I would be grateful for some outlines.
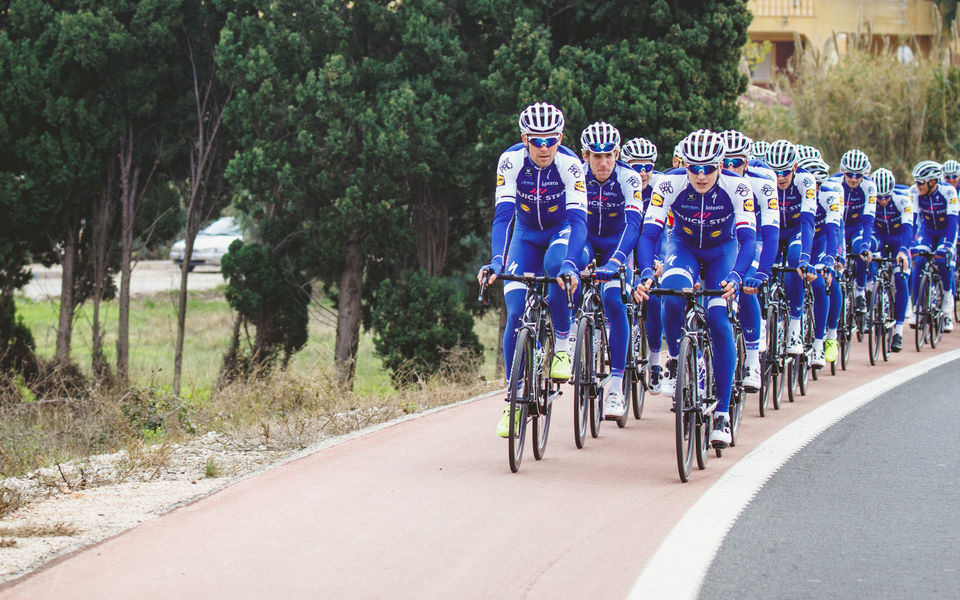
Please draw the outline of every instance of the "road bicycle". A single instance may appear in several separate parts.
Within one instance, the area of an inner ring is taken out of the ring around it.
[[[624,378],[624,389],[630,391],[631,407],[635,419],[639,420],[642,415],[645,397],[649,383],[648,377],[649,369],[649,346],[646,329],[646,314],[647,306],[645,302],[638,304],[633,301],[627,279],[627,269],[622,265],[619,274],[621,297],[627,309],[628,323],[630,328],[628,348]]]
[[[789,320],[789,303],[782,275],[784,271],[776,269],[760,291],[761,297],[762,314],[765,321],[766,349],[761,356],[761,387],[758,394],[760,416],[764,416],[771,401],[775,410],[779,410],[786,377],[786,336]]]
[[[922,250],[914,252],[914,256],[926,258],[924,268],[917,275],[920,279],[914,311],[915,317],[915,345],[918,352],[927,342],[931,347],[935,349],[942,336],[945,316],[942,311],[942,303],[944,291],[939,269],[936,263],[937,253]]]
[[[532,430],[534,458],[540,460],[545,452],[552,414],[553,403],[561,395],[560,382],[550,379],[549,372],[554,354],[554,326],[547,299],[547,285],[557,285],[555,278],[530,274],[516,275],[506,273],[500,275],[498,279],[523,283],[526,287],[525,307],[517,331],[517,342],[511,362],[508,393],[509,411],[508,457],[511,472],[518,472],[521,463],[529,424]],[[485,294],[488,277],[481,283],[480,300],[486,304]],[[569,282],[566,286],[568,305],[572,310]]]
[[[865,317],[868,341],[868,355],[871,365],[875,365],[881,355],[884,362],[888,361],[896,319],[895,314],[894,289],[894,268],[897,260],[893,258],[874,257],[871,261],[878,266],[875,282],[875,288]]]
[[[722,296],[723,290],[695,289],[691,288],[675,289],[656,288],[650,290],[650,294],[681,297],[685,300],[684,321],[680,341],[674,399],[676,455],[679,475],[682,483],[689,480],[694,454],[700,471],[706,468],[709,452],[713,417],[717,404],[716,385],[713,370],[713,357],[706,309],[699,300],[704,297]],[[736,322],[736,316],[729,301],[727,301],[728,318]]]

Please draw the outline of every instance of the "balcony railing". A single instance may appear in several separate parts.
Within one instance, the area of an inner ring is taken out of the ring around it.
[[[757,17],[816,17],[816,0],[749,0],[748,5],[748,9]]]

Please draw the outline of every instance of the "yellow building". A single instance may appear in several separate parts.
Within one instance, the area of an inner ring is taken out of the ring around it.
[[[899,52],[907,61],[918,52],[925,54],[944,36],[949,37],[940,25],[941,19],[932,0],[748,0],[748,8],[755,16],[747,32],[751,41],[771,41],[772,49],[765,61],[754,69],[752,76],[754,83],[769,83],[776,71],[786,71],[791,57],[795,54],[797,39],[805,47],[809,47],[827,55],[841,54],[857,41],[857,36],[866,36],[872,48],[878,50],[885,48]],[[954,59],[958,56],[956,38],[949,45]]]

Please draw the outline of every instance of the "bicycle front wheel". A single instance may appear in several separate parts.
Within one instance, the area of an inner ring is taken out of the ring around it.
[[[772,395],[776,393],[776,357],[777,323],[775,308],[771,305],[766,307],[766,349],[761,358],[761,385],[758,395],[760,417],[764,417]]]
[[[698,392],[697,373],[697,350],[696,346],[689,337],[684,337],[681,341],[677,367],[677,377],[674,395],[675,427],[676,454],[679,475],[682,482],[688,482],[692,465],[697,433],[696,412],[699,402],[697,396]]]
[[[944,314],[942,310],[942,304],[944,296],[944,290],[940,281],[936,281],[933,285],[933,290],[930,296],[930,301],[931,307],[929,321],[929,340],[931,348],[935,348],[942,338],[944,322]]]
[[[731,438],[730,447],[735,446],[739,433],[740,426],[743,416],[746,395],[742,383],[744,375],[745,361],[745,341],[741,331],[736,339],[737,355],[733,388],[730,402],[729,411],[731,422]]]
[[[920,280],[919,291],[915,311],[916,324],[915,333],[915,345],[917,352],[921,351],[926,342],[928,325],[928,321],[930,318],[930,281],[929,276],[925,275]]]
[[[575,444],[578,449],[583,448],[590,411],[590,399],[593,377],[590,368],[590,348],[592,341],[592,328],[588,319],[584,317],[577,322],[576,346],[574,352],[572,368],[574,396],[573,408],[574,412],[574,428]]]
[[[635,419],[639,420],[642,415],[647,387],[649,368],[647,358],[649,354],[649,350],[644,321],[638,315],[633,332],[634,339],[630,341],[633,355],[632,359],[635,366],[635,376],[631,382],[631,390],[632,408]]]
[[[876,365],[879,354],[882,341],[883,324],[882,301],[884,295],[879,289],[873,296],[874,301],[868,309],[867,317],[868,355],[871,366]]]
[[[554,339],[552,317],[548,311],[544,311],[536,345],[534,349],[534,362],[535,368],[532,374],[535,392],[535,402],[530,405],[532,416],[532,427],[534,442],[533,452],[536,460],[541,460],[545,452],[552,414],[552,405],[555,395],[554,384],[548,375],[554,352]]]
[[[533,378],[534,364],[534,342],[530,329],[522,328],[518,336],[516,347],[511,367],[509,402],[509,408],[510,412],[508,444],[509,463],[511,471],[515,473],[519,470],[521,464],[527,429],[529,401],[535,394]],[[521,382],[520,386],[516,385],[517,380]]]

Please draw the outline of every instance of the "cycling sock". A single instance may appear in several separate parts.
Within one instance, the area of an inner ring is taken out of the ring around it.
[[[652,366],[660,366],[661,362],[660,352],[654,352],[650,351],[648,356],[649,364]]]
[[[824,339],[822,338],[818,338],[814,340],[814,342],[813,347],[815,351],[822,352],[823,350],[824,343]]]
[[[556,352],[569,352],[569,339],[568,335],[561,336],[558,331],[556,338]]]
[[[725,418],[728,422],[730,420],[729,413],[730,412],[719,412],[719,411],[715,413],[715,416],[721,416]]]
[[[894,334],[903,336],[902,335],[903,328],[904,324],[903,322],[898,322],[900,323],[895,323],[894,330]]]
[[[865,289],[863,288],[858,285],[856,286],[855,287],[855,296],[858,297],[863,297],[865,294]]]
[[[759,365],[759,352],[758,348],[751,349],[747,347],[745,359],[745,362],[748,366],[753,365]]]
[[[623,376],[622,371],[619,375],[611,374],[610,380],[608,386],[607,390],[615,390],[622,391],[623,383]]]
[[[838,339],[837,338],[837,328],[831,328],[826,331],[825,339],[834,340]]]

